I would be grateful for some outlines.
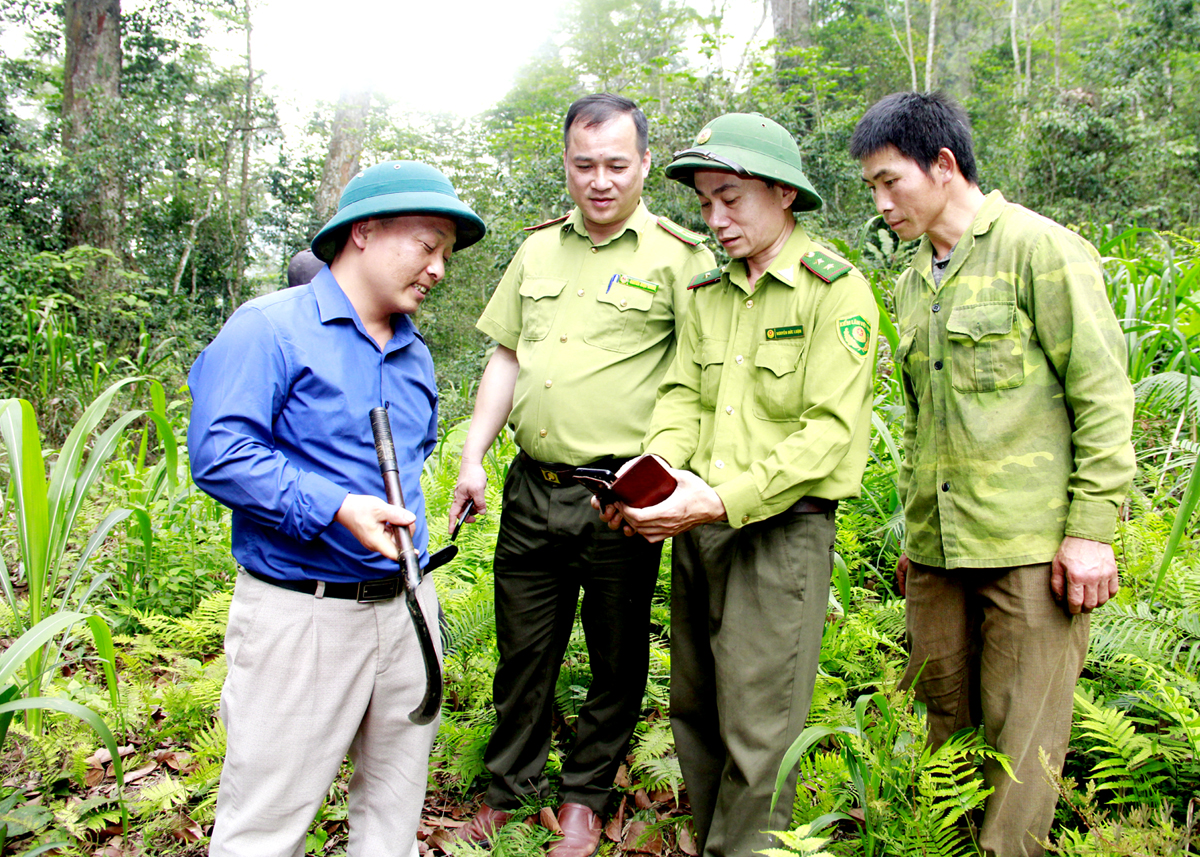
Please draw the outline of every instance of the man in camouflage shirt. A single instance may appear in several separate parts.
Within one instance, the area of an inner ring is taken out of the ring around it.
[[[980,847],[999,857],[1042,854],[1057,798],[1039,754],[1059,773],[1069,739],[1074,687],[1086,655],[1089,613],[1117,593],[1118,575],[1111,543],[1119,511],[1135,469],[1131,435],[1133,401],[1121,333],[1108,300],[1096,249],[1071,231],[1004,199],[998,190],[985,196],[978,185],[968,121],[961,108],[941,93],[890,95],[871,107],[857,125],[850,145],[880,213],[900,239],[923,238],[915,258],[897,284],[895,296],[901,342],[894,361],[903,371],[906,414],[900,484],[907,524],[906,549],[897,566],[898,585],[906,596],[910,661],[905,680],[928,706],[929,740],[937,746],[959,729],[982,724],[989,743],[1009,758],[1015,779],[993,763],[984,767],[990,795],[980,831]]]

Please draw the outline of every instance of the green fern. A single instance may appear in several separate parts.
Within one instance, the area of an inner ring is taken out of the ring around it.
[[[812,831],[812,824],[803,824],[789,831],[770,831],[771,835],[775,836],[780,842],[781,847],[764,849],[754,852],[769,857],[834,857],[823,848],[831,842],[828,838],[816,835]]]
[[[632,748],[633,761],[630,769],[637,787],[650,791],[670,789],[678,802],[679,788],[682,778],[679,761],[675,753],[675,743],[668,719],[661,718],[652,721],[647,725],[640,727],[635,737]]]
[[[1162,759],[1163,748],[1156,738],[1138,733],[1135,724],[1125,711],[1096,704],[1082,688],[1077,688],[1075,695],[1075,710],[1079,720],[1077,727],[1079,736],[1088,746],[1086,751],[1099,759],[1092,767],[1092,774],[1099,787],[1112,792],[1114,802],[1161,805],[1164,796],[1158,787],[1168,779],[1169,767]]]
[[[1092,641],[1091,658],[1100,662],[1121,654],[1134,653],[1150,662],[1169,667],[1181,667],[1185,672],[1195,674],[1200,668],[1200,612],[1193,608],[1155,608],[1143,600],[1133,605],[1110,604],[1094,616],[1091,633]]]

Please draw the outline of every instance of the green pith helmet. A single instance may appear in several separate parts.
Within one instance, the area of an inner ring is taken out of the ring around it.
[[[712,169],[774,181],[795,188],[798,194],[790,209],[794,211],[806,211],[819,209],[824,203],[803,172],[798,146],[789,132],[775,121],[759,114],[732,113],[721,116],[709,122],[696,136],[693,147],[676,153],[664,171],[666,176],[694,188],[693,174],[696,169]]]
[[[346,186],[341,195],[337,212],[313,239],[311,247],[314,254],[325,263],[331,262],[337,251],[339,231],[358,221],[373,217],[409,214],[425,214],[447,217],[456,223],[455,251],[463,249],[483,238],[486,230],[484,222],[474,211],[459,199],[450,181],[437,168],[414,161],[387,161],[360,171]]]

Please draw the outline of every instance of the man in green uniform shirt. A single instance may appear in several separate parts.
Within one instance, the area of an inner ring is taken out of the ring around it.
[[[766,831],[789,829],[796,782],[793,771],[772,812],[771,799],[782,756],[803,729],[811,700],[828,600],[837,501],[857,494],[868,453],[877,308],[868,284],[851,265],[815,244],[796,222],[793,212],[817,209],[822,203],[802,171],[797,143],[783,127],[760,115],[730,114],[711,121],[695,139],[694,147],[676,154],[665,174],[695,188],[704,219],[734,261],[692,281],[693,299],[676,358],[664,380],[646,438],[646,451],[669,464],[679,486],[667,500],[646,509],[617,507],[628,524],[654,542],[673,535],[671,717],[698,845],[706,857],[745,857],[772,844]]]
[[[577,207],[570,214],[535,228],[517,253],[476,326],[499,343],[481,380],[450,515],[453,522],[469,498],[486,511],[482,458],[506,422],[512,424],[521,452],[509,470],[494,564],[499,662],[493,685],[497,721],[484,758],[493,778],[480,811],[457,837],[485,842],[515,809],[547,794],[545,766],[550,745],[554,687],[574,622],[579,591],[592,676],[587,698],[575,719],[576,737],[562,764],[558,820],[565,836],[551,848],[554,857],[589,857],[599,845],[600,817],[640,713],[648,666],[649,611],[662,546],[608,531],[589,505],[590,494],[570,476],[576,466],[617,467],[639,454],[659,383],[676,350],[676,329],[688,304],[687,282],[715,264],[701,237],[648,212],[640,198],[651,161],[644,113],[630,100],[603,93],[578,100],[570,107],[564,124],[566,185]]]
[[[988,855],[1042,855],[1057,797],[1038,756],[1044,750],[1054,771],[1061,770],[1070,732],[1074,688],[1087,651],[1089,612],[1116,594],[1118,579],[1111,543],[1119,510],[1135,469],[1131,435],[1133,401],[1122,336],[1109,303],[1096,250],[1075,233],[979,187],[968,120],[961,108],[941,93],[889,95],[866,111],[850,142],[878,210],[901,239],[923,238],[913,262],[898,281],[895,296],[901,341],[894,361],[902,368],[906,410],[901,487],[907,525],[906,550],[897,567],[899,590],[906,595],[910,661],[905,679],[928,706],[929,740],[938,745],[960,728],[983,725],[987,742],[1009,757],[1015,781],[994,764],[984,767],[989,796],[979,842]]]

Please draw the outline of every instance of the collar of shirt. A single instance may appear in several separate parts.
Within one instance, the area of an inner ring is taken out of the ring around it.
[[[791,288],[795,288],[797,276],[796,268],[800,259],[812,244],[811,240],[798,222],[783,247],[764,273],[753,291],[749,286],[748,267],[745,259],[733,259],[725,266],[724,270],[730,282],[747,294],[751,294],[766,282],[765,278],[769,277]]]
[[[998,188],[987,195],[983,204],[977,212],[971,226],[954,247],[948,264],[942,274],[941,283],[945,283],[962,265],[971,252],[975,239],[989,232],[1005,209],[1006,201]],[[940,284],[934,282],[932,269],[934,257],[932,243],[926,234],[921,239],[921,243],[910,265],[921,275],[930,290],[936,293],[940,288]]]
[[[648,228],[657,225],[656,219],[650,214],[643,201],[639,200],[637,207],[627,220],[620,231],[596,246],[604,246],[615,241],[628,232],[632,231],[635,236],[635,246],[640,247],[641,237]],[[560,234],[560,241],[565,242],[567,235],[572,232],[591,243],[591,239],[587,232],[581,211],[576,207],[562,224]]]
[[[320,271],[311,284],[317,304],[319,317],[322,325],[343,320],[350,320],[362,336],[378,349],[378,344],[367,332],[358,314],[345,293],[327,266]],[[383,354],[388,354],[411,343],[419,334],[410,317],[402,314],[392,314],[393,335],[383,350]]]

